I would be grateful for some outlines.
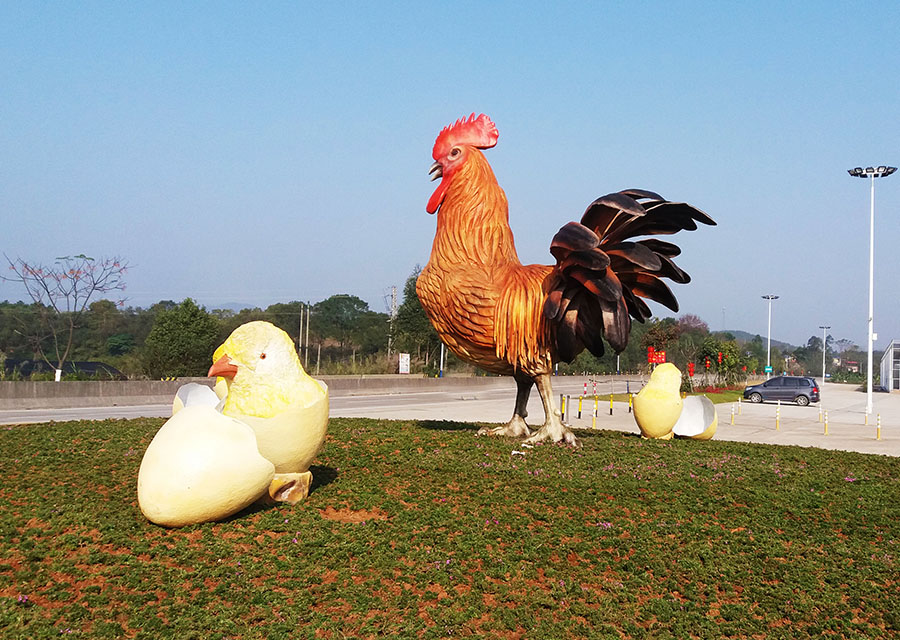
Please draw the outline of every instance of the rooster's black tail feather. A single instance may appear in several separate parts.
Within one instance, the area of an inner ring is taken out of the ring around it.
[[[688,283],[691,277],[674,263],[673,258],[681,253],[675,244],[652,238],[633,241],[635,237],[673,234],[683,230],[695,230],[698,223],[716,225],[708,215],[688,204],[667,201],[653,192],[631,189],[597,198],[587,209],[579,222],[569,222],[554,236],[550,250],[558,262],[548,281],[549,289],[543,312],[555,327],[557,356],[569,363],[585,348],[598,357],[604,353],[603,338],[618,353],[627,345],[632,317],[643,323],[652,313],[643,299],[653,300],[675,311],[679,310],[677,300],[662,278],[679,283]]]

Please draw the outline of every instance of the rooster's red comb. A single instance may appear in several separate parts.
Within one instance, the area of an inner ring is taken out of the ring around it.
[[[447,154],[454,145],[463,144],[483,149],[495,146],[499,135],[496,126],[486,114],[476,116],[474,112],[468,118],[462,117],[454,123],[443,128],[436,140],[433,149],[433,158],[437,160]]]

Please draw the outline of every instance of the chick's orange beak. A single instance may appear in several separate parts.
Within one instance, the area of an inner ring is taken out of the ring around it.
[[[227,354],[219,358],[210,368],[207,375],[210,377],[217,377],[232,378],[238,373],[238,367],[233,363]]]

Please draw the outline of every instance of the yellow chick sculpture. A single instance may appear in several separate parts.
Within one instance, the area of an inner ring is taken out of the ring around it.
[[[307,497],[312,478],[309,466],[323,445],[328,423],[328,387],[305,373],[288,333],[268,322],[254,321],[238,327],[216,351],[208,375],[226,378],[227,390],[222,413],[247,424],[254,430],[260,454],[275,465],[275,476],[269,488],[269,494],[272,499],[293,504]]]
[[[681,415],[683,403],[680,393],[681,373],[672,363],[664,363],[657,366],[653,372],[647,385],[634,397],[633,414],[642,435],[647,438],[656,439],[669,439],[673,437],[672,429]]]
[[[252,322],[238,327],[216,352],[208,375],[222,378],[214,390],[195,383],[181,386],[173,402],[173,415],[155,435],[144,455],[138,475],[138,504],[147,518],[159,525],[175,527],[224,519],[264,497],[293,504],[306,498],[311,484],[310,464],[323,445],[328,421],[328,390],[324,383],[313,380],[303,370],[288,334],[268,322]]]

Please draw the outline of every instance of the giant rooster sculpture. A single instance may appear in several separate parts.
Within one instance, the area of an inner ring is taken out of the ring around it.
[[[518,388],[513,416],[507,424],[479,432],[528,438],[527,442],[552,441],[578,446],[578,439],[562,422],[551,387],[552,366],[558,360],[570,362],[585,348],[598,357],[604,353],[603,338],[618,354],[627,346],[632,318],[642,322],[652,315],[644,299],[656,301],[677,312],[678,302],[662,278],[686,284],[691,278],[671,260],[681,252],[676,245],[656,239],[630,240],[637,237],[697,229],[696,223],[715,224],[705,213],[687,204],[667,201],[653,192],[631,189],[603,196],[589,205],[580,222],[568,222],[554,237],[549,248],[557,265],[523,265],[518,258],[508,220],[508,202],[481,150],[495,146],[499,133],[488,116],[474,114],[442,129],[435,142],[431,172],[440,182],[427,204],[426,211],[437,214],[437,226],[430,259],[417,279],[416,292],[437,333],[453,353],[487,371],[514,377]],[[528,398],[533,385],[537,386],[546,416],[543,425],[533,434],[526,424]]]

